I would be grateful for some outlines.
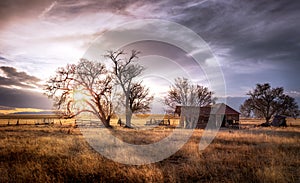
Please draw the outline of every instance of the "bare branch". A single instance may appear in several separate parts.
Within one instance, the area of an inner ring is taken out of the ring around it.
[[[142,98],[135,98],[139,96],[130,96],[133,95],[137,95],[136,91],[135,90],[137,86],[133,83],[135,78],[136,78],[144,71],[144,67],[143,67],[137,63],[138,59],[138,54],[139,56],[140,52],[135,50],[132,50],[129,56],[130,57],[126,57],[127,54],[122,50],[119,50],[115,51],[108,51],[105,57],[109,59],[113,62],[114,66],[113,67],[113,72],[112,72],[114,76],[116,84],[118,84],[122,89],[125,99],[126,126],[131,126],[131,117],[133,112],[143,111],[139,107],[145,104],[144,108],[146,109],[150,105],[146,105],[145,101],[143,102],[139,100]],[[138,97],[142,97],[144,96],[140,96]]]
[[[49,98],[53,98],[55,102],[54,104],[62,115],[72,117],[76,116],[83,112],[89,112],[95,115],[103,122],[105,126],[109,126],[109,120],[112,113],[110,97],[106,97],[111,94],[112,83],[112,79],[108,73],[104,65],[98,62],[90,61],[85,59],[81,59],[77,65],[73,64],[72,65],[68,65],[64,68],[59,68],[57,71],[55,76],[49,79],[45,88],[45,93]],[[80,96],[84,98],[76,98],[76,91]]]
[[[164,104],[168,106],[174,110],[177,105],[192,106],[204,106],[212,104],[214,104],[216,100],[217,99],[212,97],[214,93],[212,92],[206,87],[198,85],[194,85],[189,82],[188,79],[184,78],[176,78],[175,80],[175,84],[171,86],[168,92],[168,94],[164,99]]]

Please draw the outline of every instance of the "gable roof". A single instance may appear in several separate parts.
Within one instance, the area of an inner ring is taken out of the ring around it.
[[[229,106],[223,103],[218,103],[218,104],[203,106],[205,107],[199,107],[200,111],[200,115],[218,114],[232,114],[239,115],[240,113]],[[181,108],[185,106],[176,106],[175,113],[179,114],[180,116]]]
[[[217,109],[216,114],[223,114],[221,113],[230,114],[240,114],[240,113],[229,106],[223,103],[219,103],[221,104],[216,104],[212,105],[212,107],[216,107]]]

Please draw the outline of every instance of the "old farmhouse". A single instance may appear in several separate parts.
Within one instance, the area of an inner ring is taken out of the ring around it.
[[[213,122],[222,121],[221,126],[224,127],[226,127],[239,124],[239,114],[241,114],[229,106],[223,103],[201,107],[181,106],[176,106],[176,108],[174,114],[180,116],[180,126],[187,128],[192,128],[194,124],[196,128],[205,128],[209,121]],[[219,126],[221,125],[216,124],[215,125],[215,126]]]

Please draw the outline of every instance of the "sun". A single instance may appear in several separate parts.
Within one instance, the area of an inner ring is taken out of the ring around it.
[[[89,97],[87,93],[82,89],[75,89],[73,92],[73,100],[75,104],[75,107],[79,108],[83,109],[82,108],[86,107],[86,103],[89,99]]]

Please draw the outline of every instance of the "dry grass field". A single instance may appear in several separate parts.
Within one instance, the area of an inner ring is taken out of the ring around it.
[[[203,130],[197,128],[188,142],[176,153],[163,161],[151,164],[137,166],[120,164],[106,158],[92,149],[81,134],[79,129],[74,127],[70,121],[63,121],[63,126],[56,122],[52,125],[34,125],[35,119],[27,119],[26,125],[15,125],[11,122],[9,126],[6,119],[1,119],[0,124],[0,182],[115,182],[119,181],[126,182],[300,182],[300,120],[288,119],[288,128],[260,127],[254,127],[255,124],[259,124],[262,120],[252,120],[246,119],[242,120],[242,129],[232,129],[222,128],[212,143],[203,151],[198,151],[198,146]],[[150,130],[124,129],[115,125],[111,133],[126,141],[137,144],[143,144],[152,143],[163,138],[173,131],[169,128],[159,127]]]

